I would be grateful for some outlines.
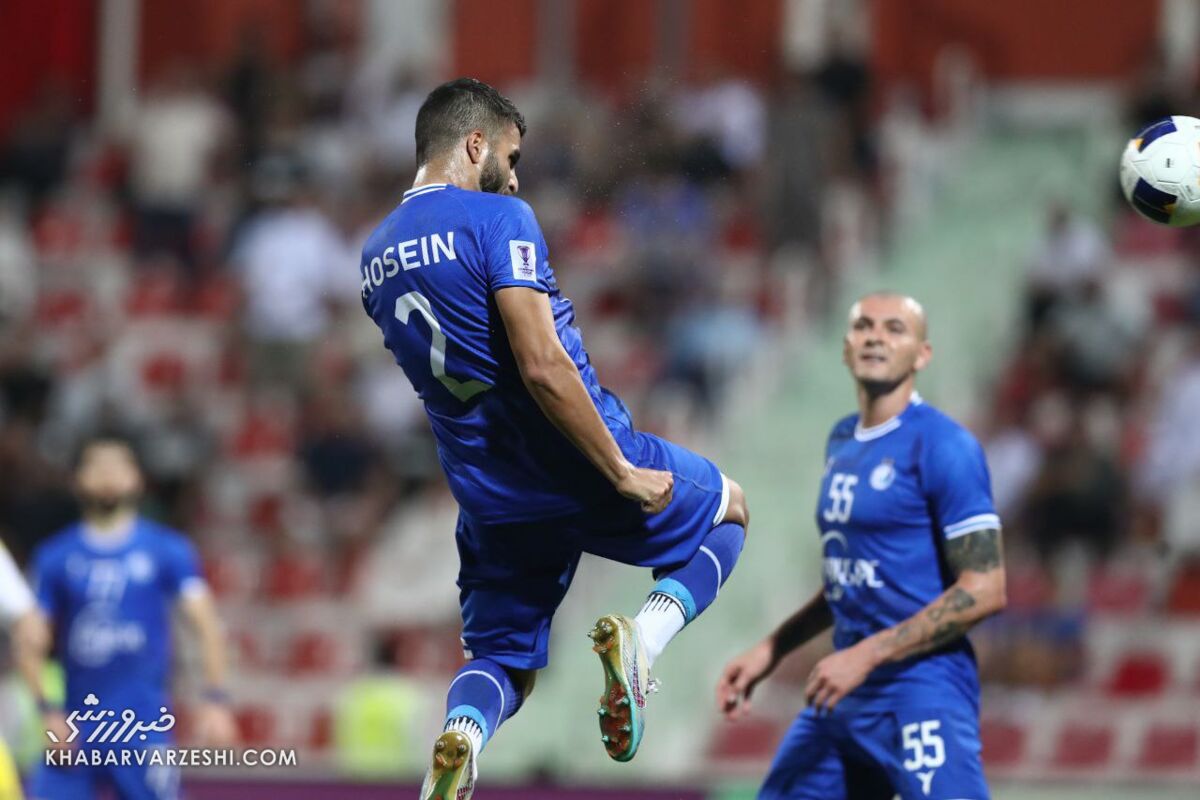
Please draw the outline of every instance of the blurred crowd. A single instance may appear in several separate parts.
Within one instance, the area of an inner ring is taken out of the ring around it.
[[[1064,201],[1052,203],[1046,212],[1044,233],[1026,264],[1022,312],[1012,353],[995,384],[987,445],[998,507],[1007,524],[1012,614],[991,627],[1004,646],[993,648],[992,678],[1006,682],[1051,686],[1080,679],[1089,669],[1086,623],[1099,617],[1185,619],[1200,612],[1200,421],[1195,412],[1200,402],[1200,237],[1194,229],[1174,229],[1152,224],[1137,216],[1115,189],[1102,223],[1074,210]],[[1138,86],[1126,125],[1130,133],[1169,113],[1182,99],[1151,86]]]
[[[68,481],[72,454],[83,437],[101,431],[121,432],[138,442],[150,484],[145,510],[197,539],[212,586],[226,602],[250,604],[352,596],[368,625],[443,624],[452,640],[457,610],[422,603],[424,581],[452,582],[455,566],[428,557],[452,530],[454,515],[420,403],[359,305],[358,255],[366,234],[396,203],[414,175],[413,124],[432,79],[361,58],[351,33],[313,24],[301,57],[287,64],[270,58],[248,30],[233,61],[221,64],[177,62],[155,74],[122,118],[106,126],[82,113],[82,102],[51,80],[0,140],[0,475],[0,535],[19,559],[75,514]],[[589,350],[603,381],[625,398],[642,427],[686,440],[719,419],[732,377],[804,311],[821,307],[843,264],[867,251],[882,224],[880,151],[869,111],[870,74],[862,57],[840,46],[818,67],[766,88],[715,66],[693,80],[641,80],[618,92],[544,83],[504,86],[530,122],[520,170],[522,194],[537,211],[563,291],[574,300]],[[237,639],[243,661],[253,662],[256,643]]]

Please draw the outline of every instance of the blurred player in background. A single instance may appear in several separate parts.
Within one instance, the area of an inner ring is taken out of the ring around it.
[[[234,724],[224,691],[226,675],[224,645],[215,606],[201,576],[198,555],[185,536],[140,517],[136,508],[143,488],[142,475],[131,445],[117,438],[96,438],[82,448],[76,474],[76,489],[83,508],[82,520],[40,545],[33,557],[34,588],[46,634],[30,637],[36,649],[26,660],[39,665],[49,653],[51,636],[62,663],[66,679],[65,709],[86,711],[85,699],[94,694],[100,708],[134,712],[138,723],[159,721],[168,705],[168,672],[170,664],[171,610],[176,601],[198,634],[204,668],[205,690],[197,714],[197,735],[202,743],[221,747],[234,741]],[[166,800],[180,796],[178,769],[164,765],[94,766],[44,766],[34,777],[30,794],[37,800],[84,800],[98,796],[102,786],[111,786],[121,800]],[[39,683],[40,667],[28,670],[48,729],[63,742],[69,734],[63,709],[51,708]],[[170,745],[171,731],[162,729],[122,747]],[[100,748],[106,745],[84,743],[94,725],[81,722],[73,747]]]
[[[457,530],[464,646],[469,660],[449,686],[445,731],[437,740],[421,798],[467,800],[474,789],[477,756],[502,722],[516,712],[533,686],[534,672],[546,665],[551,620],[573,577],[582,552],[653,569],[658,580],[636,619],[613,613],[600,618],[591,632],[604,669],[605,689],[598,710],[603,741],[610,757],[623,762],[633,757],[640,743],[650,667],[669,640],[711,603],[741,553],[748,518],[743,492],[708,460],[652,435],[637,432],[622,401],[600,386],[574,322],[573,305],[559,292],[538,223],[528,204],[514,198],[524,120],[513,104],[485,83],[463,78],[438,87],[425,99],[416,121],[417,174],[413,187],[366,241],[361,262],[362,302],[424,403],[447,479],[461,509]]]
[[[758,796],[764,800],[889,800],[893,797],[985,800],[989,796],[980,760],[978,675],[973,650],[964,635],[971,626],[1006,605],[1000,522],[991,499],[990,479],[982,448],[968,431],[920,399],[915,390],[915,376],[932,358],[925,313],[912,297],[873,293],[852,306],[843,357],[856,383],[859,412],[836,423],[829,437],[817,516],[823,548],[824,588],[766,639],[727,665],[716,687],[718,705],[731,719],[746,711],[752,690],[787,654],[833,625],[836,651],[816,664],[805,687],[809,704],[785,736]]]
[[[20,658],[31,650],[23,643],[36,636],[38,624],[34,598],[7,549],[0,542],[0,626],[10,627],[15,654]],[[20,800],[22,796],[18,773],[3,738],[0,736],[0,800]],[[30,665],[19,662],[19,667],[24,674]]]

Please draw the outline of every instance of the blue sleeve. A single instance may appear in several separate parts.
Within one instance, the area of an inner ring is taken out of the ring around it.
[[[45,614],[52,619],[56,618],[62,609],[61,573],[59,560],[54,557],[54,550],[46,545],[36,549],[31,562],[30,581],[38,604]]]
[[[939,430],[923,452],[922,469],[925,492],[935,519],[946,539],[953,539],[979,530],[999,529],[1001,525],[992,500],[990,477],[983,449],[974,436],[964,429],[955,426]]]
[[[493,293],[501,288],[512,287],[526,287],[549,293],[549,263],[546,243],[531,207],[523,201],[511,198],[484,229],[482,239],[489,291]]]
[[[181,535],[177,535],[169,539],[163,550],[162,576],[167,592],[174,597],[191,589],[203,588],[205,584],[202,575],[200,559],[197,550],[191,542]]]

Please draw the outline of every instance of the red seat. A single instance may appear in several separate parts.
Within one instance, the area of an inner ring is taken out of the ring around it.
[[[275,712],[269,707],[257,705],[247,705],[236,708],[235,715],[239,737],[239,744],[250,747],[278,746],[277,723]]]
[[[983,757],[988,767],[1008,767],[1018,765],[1024,758],[1027,735],[1025,729],[1018,725],[1006,721],[983,719],[981,723],[981,734]]]
[[[318,631],[303,631],[293,638],[288,647],[287,658],[287,670],[292,675],[329,674],[337,669],[338,644],[326,633]]]
[[[1155,724],[1150,727],[1143,738],[1138,763],[1139,768],[1150,770],[1165,769],[1185,769],[1195,766],[1200,748],[1200,736],[1195,725],[1177,725]]]
[[[1176,614],[1187,615],[1200,615],[1200,558],[1192,558],[1182,564],[1176,573],[1168,594],[1166,604],[1168,610]]]
[[[178,279],[166,271],[143,273],[135,283],[126,299],[126,311],[129,316],[168,316],[178,313],[180,306],[181,289]]]
[[[725,760],[766,760],[770,758],[778,745],[782,732],[780,724],[772,720],[756,719],[747,719],[732,724],[718,723],[708,750],[713,757]]]
[[[232,319],[236,314],[240,300],[238,286],[231,278],[216,275],[205,280],[193,294],[191,298],[191,306],[197,314],[213,321],[227,321]]]
[[[1157,652],[1145,651],[1137,651],[1124,654],[1119,661],[1106,687],[1109,693],[1117,696],[1136,697],[1145,697],[1161,693],[1166,688],[1169,677],[1169,668],[1163,656]]]
[[[1112,756],[1115,738],[1115,733],[1111,727],[1101,725],[1069,722],[1060,729],[1054,750],[1053,763],[1056,767],[1078,769],[1100,767],[1108,763]]]
[[[187,381],[187,365],[183,358],[173,353],[164,352],[151,355],[143,361],[141,368],[142,383],[146,389],[153,391],[180,391]]]
[[[316,710],[311,717],[309,731],[306,744],[311,748],[318,751],[326,750],[331,746],[333,738],[333,720],[331,710],[327,707],[321,707]]]
[[[271,600],[281,602],[296,601],[321,595],[325,582],[322,564],[312,558],[299,554],[284,554],[277,557],[268,565],[264,580],[266,595]]]
[[[1088,588],[1088,606],[1091,611],[1113,615],[1121,615],[1134,614],[1144,610],[1148,606],[1150,595],[1149,584],[1141,575],[1130,573],[1118,573],[1108,570],[1100,569],[1091,575]]]
[[[232,647],[236,653],[240,663],[244,668],[253,669],[263,668],[266,664],[266,659],[264,655],[261,641],[252,629],[237,629],[228,636]]]
[[[422,674],[452,674],[462,662],[463,650],[458,623],[450,624],[418,625],[403,627],[397,626],[389,629],[390,649],[394,666],[402,672]]]
[[[89,304],[87,296],[82,292],[72,289],[59,291],[43,292],[38,298],[35,314],[39,328],[53,327],[82,320],[87,313]]]

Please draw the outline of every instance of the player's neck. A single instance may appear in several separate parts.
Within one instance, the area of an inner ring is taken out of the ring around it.
[[[442,159],[429,162],[419,167],[412,186],[415,189],[426,185],[447,184],[469,191],[480,191],[479,176],[477,171],[468,169],[462,164],[450,159]]]
[[[98,538],[111,539],[120,539],[127,535],[132,528],[136,520],[137,512],[135,508],[122,508],[110,513],[91,513],[85,514],[83,521],[89,533]]]
[[[860,384],[858,388],[858,395],[860,415],[859,424],[866,428],[871,428],[885,423],[903,413],[912,400],[915,389],[912,380],[905,380],[886,393],[873,394]]]

